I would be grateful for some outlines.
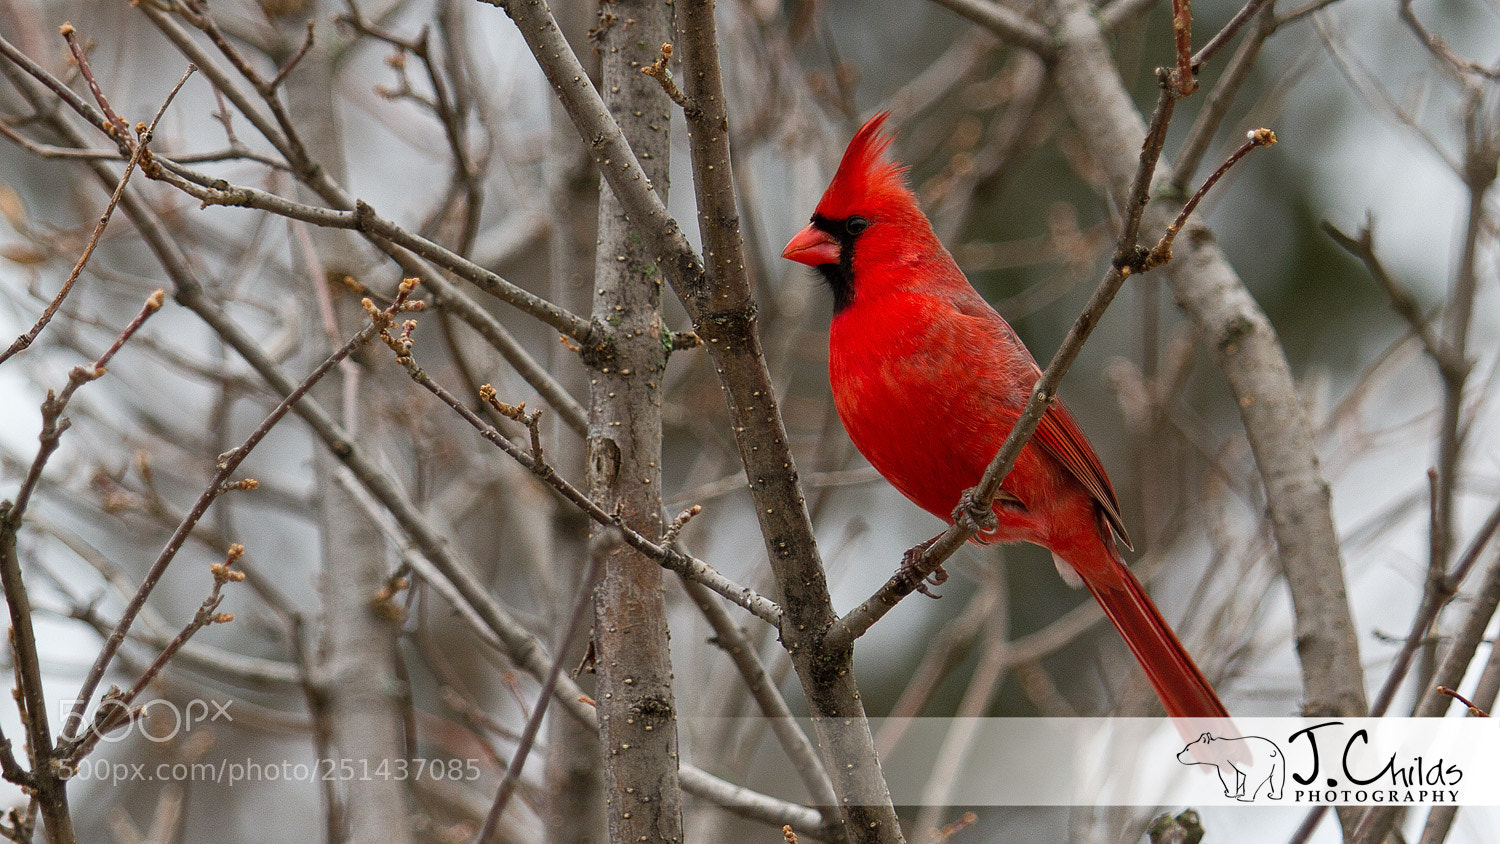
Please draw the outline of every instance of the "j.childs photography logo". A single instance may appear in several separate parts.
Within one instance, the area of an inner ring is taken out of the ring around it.
[[[1263,736],[1222,737],[1206,731],[1177,753],[1180,764],[1216,767],[1226,797],[1243,803],[1281,801],[1297,803],[1363,805],[1384,803],[1418,805],[1463,803],[1465,784],[1464,747],[1431,730],[1442,725],[1435,719],[1425,719],[1426,724],[1407,719],[1383,721],[1364,719],[1357,724],[1335,721],[1306,724],[1276,741]]]

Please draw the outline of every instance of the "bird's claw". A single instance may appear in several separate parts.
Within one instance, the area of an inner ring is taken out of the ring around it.
[[[942,597],[929,589],[929,584],[934,587],[942,585],[948,579],[948,575],[941,565],[927,575],[922,572],[920,565],[924,553],[938,537],[934,537],[910,549],[904,554],[898,573],[911,589],[934,599]]]
[[[972,488],[963,492],[952,514],[953,521],[973,530],[979,534],[989,534],[999,529],[999,523],[993,505],[981,505],[976,499]],[[1001,496],[1007,498],[1014,498],[1002,491]]]

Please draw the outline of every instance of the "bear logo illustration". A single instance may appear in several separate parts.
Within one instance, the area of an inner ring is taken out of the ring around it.
[[[1269,786],[1268,795],[1271,799],[1281,799],[1286,776],[1285,758],[1278,746],[1269,739],[1257,736],[1229,739],[1216,737],[1211,733],[1205,732],[1197,739],[1185,746],[1176,758],[1183,765],[1210,765],[1216,768],[1226,796],[1244,802],[1253,802],[1264,786]]]

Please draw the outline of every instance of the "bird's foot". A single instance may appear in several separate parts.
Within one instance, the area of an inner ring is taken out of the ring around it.
[[[982,505],[976,500],[974,488],[964,490],[952,514],[953,521],[981,536],[994,533],[999,527],[999,522],[994,509],[994,504]],[[1020,500],[1002,490],[996,500],[1015,500],[1018,504]]]
[[[940,586],[947,581],[948,575],[941,565],[931,572],[924,575],[920,565],[923,555],[942,534],[938,535],[907,550],[903,556],[902,561],[897,573],[911,589],[934,599],[942,597],[929,590],[929,584],[934,587]]]

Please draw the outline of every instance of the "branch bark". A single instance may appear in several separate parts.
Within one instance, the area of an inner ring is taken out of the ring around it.
[[[613,844],[683,841],[682,798],[678,780],[678,736],[662,568],[651,558],[613,539],[610,529],[594,524],[594,541],[612,540],[595,598],[594,640],[598,678],[597,694],[607,834]],[[661,317],[661,278],[654,256],[608,184],[601,182],[592,312],[602,354],[584,354],[589,371],[588,487],[591,499],[652,540],[661,535],[662,380],[669,351],[662,338],[671,336]],[[669,176],[671,103],[659,86],[640,72],[672,30],[672,6],[659,0],[619,0],[610,8],[618,21],[602,26],[597,40],[603,57],[601,83],[605,103],[641,160],[645,174],[665,198]]]
[[[405,686],[397,672],[402,616],[389,594],[390,567],[385,539],[337,478],[342,466],[327,449],[318,449],[312,461],[320,513],[323,575],[318,581],[321,600],[320,645],[311,674],[328,731],[328,757],[336,770],[343,760],[356,760],[363,770],[384,770],[407,758],[404,714]],[[309,157],[340,183],[347,182],[348,170],[335,90],[335,59],[331,25],[323,23],[320,39],[312,40],[319,4],[311,1],[300,9],[301,26],[289,27],[269,52],[278,64],[296,71],[279,74],[290,112],[302,119]],[[409,783],[397,777],[353,777],[331,791],[329,827],[341,822],[340,837],[348,844],[411,842]],[[357,274],[361,261],[358,237],[349,231],[314,227],[304,240],[309,246],[301,264],[307,288],[317,292],[326,325],[309,316],[303,323],[309,346],[316,349],[325,330],[337,344],[342,314],[328,291],[334,280]],[[378,391],[360,389],[365,376],[360,366],[347,361],[312,394],[340,418],[354,437],[360,420],[370,418]],[[316,201],[312,190],[298,184],[300,198]],[[361,323],[369,318],[355,307]],[[306,30],[306,39],[292,35]]]
[[[564,38],[545,3],[490,0],[512,18],[615,194],[647,241],[688,312],[713,361],[728,403],[735,437],[772,567],[785,596],[781,633],[814,713],[814,726],[843,808],[846,834],[858,841],[897,842],[904,839],[875,755],[872,737],[851,669],[852,649],[830,654],[817,646],[822,632],[835,618],[810,520],[756,328],[754,303],[744,266],[728,149],[728,120],[719,76],[712,3],[698,0],[679,9],[687,96],[698,106],[691,140],[701,231],[714,269],[706,269],[670,214]],[[712,189],[726,177],[727,190]]]
[[[1454,688],[1460,684],[1469,666],[1500,603],[1500,554],[1494,554],[1476,599],[1437,668],[1432,684],[1426,688],[1414,713],[1414,717],[1433,718],[1442,717],[1448,710],[1454,699],[1440,691],[1443,687]],[[1378,806],[1366,808],[1350,840],[1352,844],[1374,844],[1385,840],[1401,817],[1399,807]]]
[[[319,403],[304,396],[291,409],[307,423],[320,442],[346,466],[350,476],[410,539],[412,552],[430,562],[433,574],[443,579],[444,592],[459,602],[466,617],[480,626],[528,676],[540,681],[553,663],[545,648],[524,626],[492,597],[473,572],[477,570],[406,497],[395,480],[359,447]],[[297,387],[249,332],[235,323],[202,286],[173,235],[133,186],[122,195],[120,207],[173,284],[174,298],[197,315],[280,396],[290,395]],[[679,773],[683,790],[739,816],[778,826],[789,825],[801,832],[815,833],[823,827],[819,812],[730,783],[693,766],[683,765]],[[15,63],[0,63],[0,69],[43,117],[41,122],[73,149],[87,148],[82,135],[56,110],[47,107],[47,94],[29,74],[43,71],[18,51],[4,51]],[[572,719],[592,724],[596,715],[577,684],[564,677],[557,687],[557,701]],[[103,160],[89,159],[87,165],[108,192],[119,180]],[[760,613],[772,621],[781,618],[773,603],[742,590],[742,604],[761,605]],[[424,277],[424,285],[435,286]]]
[[[781,635],[810,704],[819,745],[843,811],[844,835],[857,842],[901,842],[902,833],[880,766],[852,667],[853,647],[832,650],[822,646],[823,633],[836,619],[811,523],[760,342],[736,204],[727,110],[720,67],[713,0],[687,0],[680,10],[679,38],[684,62],[684,93],[696,107],[690,115],[690,141],[700,229],[708,262],[708,286],[699,289],[674,276],[674,284],[710,354],[727,397],[737,443],[772,569],[784,596]]]

